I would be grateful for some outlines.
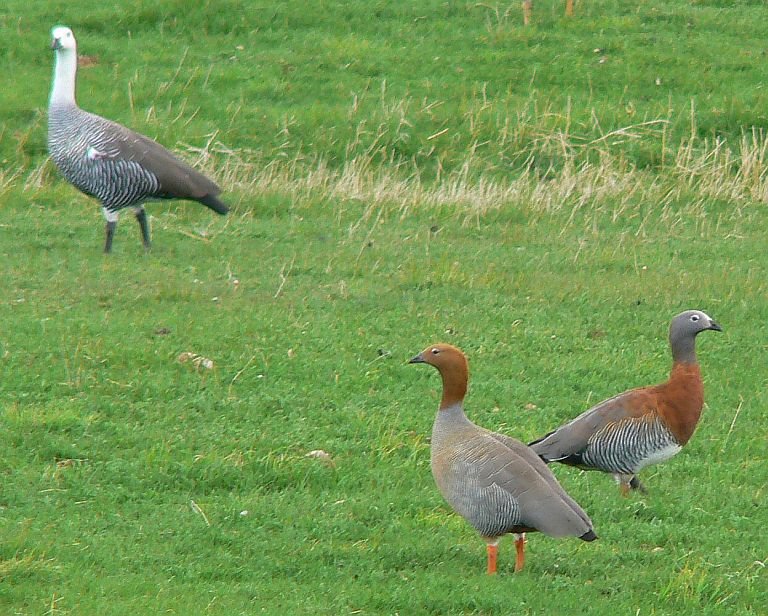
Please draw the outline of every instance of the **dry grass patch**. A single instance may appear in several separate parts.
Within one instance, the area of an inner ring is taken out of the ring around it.
[[[257,152],[232,149],[212,138],[201,148],[187,147],[187,152],[197,158],[197,163],[231,190],[251,196],[275,194],[288,195],[293,202],[325,200],[366,203],[361,221],[371,220],[386,205],[387,213],[405,217],[413,209],[453,209],[469,225],[480,215],[505,208],[520,208],[532,215],[569,214],[569,223],[586,216],[589,225],[601,220],[615,221],[640,218],[635,232],[642,233],[644,217],[652,212],[672,227],[683,218],[706,220],[705,202],[726,201],[733,206],[719,218],[748,218],[750,206],[768,201],[768,174],[765,167],[768,142],[762,130],[745,134],[734,147],[724,141],[686,141],[666,158],[669,162],[657,169],[638,169],[610,140],[619,136],[628,139],[663,139],[663,134],[638,131],[630,127],[584,145],[562,133],[538,141],[542,158],[555,148],[563,154],[564,164],[543,174],[530,163],[502,178],[496,172],[483,172],[481,159],[469,157],[460,167],[431,181],[425,180],[415,164],[379,164],[373,154],[358,155],[336,166],[320,157],[300,157],[266,160]]]

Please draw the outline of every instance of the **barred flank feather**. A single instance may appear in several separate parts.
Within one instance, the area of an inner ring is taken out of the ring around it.
[[[81,191],[99,200],[106,209],[114,211],[140,203],[157,194],[160,186],[157,176],[136,162],[120,158],[118,149],[115,145],[115,140],[120,134],[113,123],[98,116],[84,111],[75,106],[56,106],[49,110],[48,146],[51,157],[63,176]]]
[[[438,413],[433,427],[432,440],[433,472],[440,491],[455,510],[472,524],[481,536],[496,537],[510,532],[523,523],[518,500],[514,495],[498,486],[481,473],[481,469],[495,466],[493,456],[487,447],[484,433],[467,419],[459,407]],[[459,443],[452,443],[456,430],[463,430],[470,437]]]
[[[644,416],[625,420],[618,424],[609,424],[593,435],[582,457],[582,462],[585,466],[597,468],[611,473],[634,474],[652,461],[660,461],[673,455],[681,448],[674,437],[657,416]]]
[[[178,198],[196,200],[220,214],[227,214],[228,208],[214,196],[220,192],[219,187],[155,142],[97,115],[87,112],[74,105],[52,105],[49,110],[48,143],[50,155],[64,177],[81,191],[98,199],[106,210],[114,212],[126,207],[139,205],[149,200]]]

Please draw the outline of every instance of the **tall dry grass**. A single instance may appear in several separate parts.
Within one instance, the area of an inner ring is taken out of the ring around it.
[[[651,206],[663,220],[678,215],[703,215],[705,202],[720,201],[730,204],[730,215],[738,218],[747,215],[750,209],[768,202],[768,140],[763,132],[756,130],[742,136],[738,142],[686,140],[668,153],[664,165],[651,169],[639,169],[622,151],[605,139],[586,144],[566,143],[562,134],[538,141],[543,155],[554,146],[567,153],[560,168],[549,169],[545,178],[531,164],[511,170],[506,178],[482,171],[483,161],[471,153],[460,167],[433,180],[425,181],[417,167],[406,162],[379,165],[371,153],[355,156],[335,167],[321,157],[306,156],[265,160],[257,153],[231,149],[213,139],[203,148],[187,148],[187,152],[195,156],[199,165],[209,170],[224,186],[250,197],[284,192],[296,201],[324,199],[362,202],[373,206],[386,204],[404,216],[414,209],[453,208],[469,221],[483,213],[507,207],[524,207],[526,211],[543,214],[569,212],[571,219],[588,211],[597,211],[615,221],[621,217],[636,214],[639,205]],[[621,132],[628,139],[663,139],[663,130],[636,133],[633,126]]]
[[[346,161],[332,163],[319,154],[272,154],[268,159],[260,152],[226,146],[213,133],[202,146],[180,145],[180,155],[215,179],[227,192],[240,194],[243,201],[271,194],[286,194],[296,203],[326,200],[363,202],[369,215],[386,205],[388,211],[404,217],[414,209],[451,208],[468,223],[488,212],[510,207],[541,215],[567,212],[570,219],[595,213],[614,222],[625,216],[642,216],[641,209],[649,208],[671,225],[682,216],[705,217],[704,203],[714,201],[729,203],[724,215],[742,217],[768,200],[767,139],[762,129],[744,133],[736,143],[697,139],[693,123],[690,137],[678,144],[669,143],[666,119],[651,120],[610,131],[590,140],[571,132],[567,114],[553,123],[551,110],[536,111],[529,107],[499,124],[498,139],[505,145],[526,142],[525,157],[505,174],[470,147],[462,164],[447,172],[438,166],[438,174],[427,179],[415,161],[400,159],[386,148],[392,137],[388,132],[401,130],[409,103],[387,105],[387,114],[393,116],[374,128],[361,124],[354,142],[349,144]],[[48,160],[25,172],[0,170],[0,195],[19,183],[25,191],[43,189],[55,175]],[[627,143],[662,149],[662,163],[654,168],[639,168],[627,153]],[[543,170],[533,162],[542,160],[559,161]],[[469,111],[469,125],[475,123]]]

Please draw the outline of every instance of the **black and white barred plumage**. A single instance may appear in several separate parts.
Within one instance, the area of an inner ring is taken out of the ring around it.
[[[64,177],[81,191],[99,200],[106,209],[114,211],[143,202],[148,197],[157,195],[161,184],[156,175],[134,160],[125,160],[116,141],[121,138],[127,140],[131,136],[121,126],[75,107],[53,107],[49,111],[49,132],[48,147],[52,159]]]
[[[228,212],[228,207],[217,198],[220,188],[213,182],[176,157],[169,151],[154,141],[114,122],[80,109],[75,102],[75,80],[77,64],[76,42],[70,28],[57,27],[52,30],[53,48],[56,52],[55,72],[49,107],[48,136],[48,148],[52,159],[64,177],[78,189],[100,201],[107,221],[105,252],[110,252],[119,209],[133,207],[140,225],[145,246],[149,248],[149,230],[142,204],[147,201],[161,199],[183,199],[197,201],[222,215]]]
[[[605,471],[620,475],[633,475],[649,464],[663,461],[679,452],[681,448],[670,431],[656,415],[649,415],[641,417],[629,418],[615,426],[610,424],[594,434],[586,448],[580,455],[581,460],[576,464],[580,466],[599,468]]]

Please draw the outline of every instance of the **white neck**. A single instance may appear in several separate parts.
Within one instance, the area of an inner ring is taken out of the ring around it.
[[[77,63],[77,53],[75,49],[56,50],[55,57],[54,79],[49,102],[49,106],[60,105],[76,105],[75,96],[75,90]]]

